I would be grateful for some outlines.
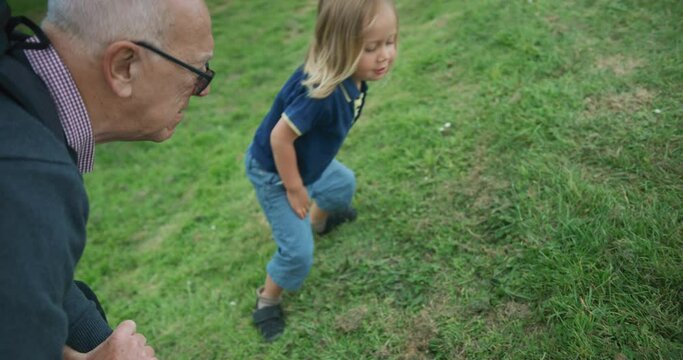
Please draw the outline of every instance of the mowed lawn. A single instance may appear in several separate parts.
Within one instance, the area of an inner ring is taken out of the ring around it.
[[[244,152],[279,88],[302,60],[314,25],[316,0],[210,0],[216,46],[212,67],[218,72],[209,97],[194,100],[175,136],[167,143],[114,143],[97,147],[95,172],[84,177],[91,200],[88,244],[76,275],[91,284],[103,300],[112,325],[132,317],[163,359],[682,359],[683,350],[683,3],[679,0],[474,0],[397,0],[401,23],[400,55],[389,79],[371,85],[366,109],[337,157],[356,171],[358,220],[317,241],[314,269],[301,291],[286,294],[287,331],[276,344],[264,344],[250,323],[256,288],[264,281],[264,267],[276,247],[242,166]],[[38,15],[42,4],[14,0],[15,7]]]

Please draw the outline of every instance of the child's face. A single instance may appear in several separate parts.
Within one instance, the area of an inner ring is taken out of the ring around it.
[[[369,29],[364,42],[364,47],[356,70],[352,77],[358,84],[361,81],[373,81],[382,79],[389,71],[397,53],[396,43],[397,33],[397,20],[393,9],[388,3],[384,2],[381,6],[380,10],[375,21]]]

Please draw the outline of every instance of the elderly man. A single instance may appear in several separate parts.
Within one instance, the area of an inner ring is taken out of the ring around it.
[[[49,0],[47,16],[41,29],[34,27],[35,36],[28,38],[10,30],[25,20],[9,19],[5,0],[0,0],[0,29],[8,29],[0,35],[0,359],[154,359],[154,351],[136,331],[133,321],[124,321],[112,333],[95,308],[74,283],[74,269],[83,251],[88,213],[88,200],[80,173],[93,170],[94,144],[111,141],[132,140],[162,141],[171,137],[191,96],[206,96],[214,72],[207,66],[213,50],[210,19],[204,0]],[[88,342],[98,345],[85,355],[73,349]]]

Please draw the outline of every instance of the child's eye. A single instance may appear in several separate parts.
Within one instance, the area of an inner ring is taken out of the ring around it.
[[[367,47],[363,50],[367,52],[372,52],[376,50],[376,47]]]

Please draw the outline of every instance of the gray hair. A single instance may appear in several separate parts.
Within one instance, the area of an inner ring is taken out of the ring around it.
[[[93,55],[98,54],[112,42],[120,40],[144,40],[159,46],[163,46],[165,42],[165,36],[172,22],[167,0],[48,0],[48,8],[45,21],[56,27],[67,35],[78,40],[86,51]]]

